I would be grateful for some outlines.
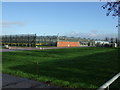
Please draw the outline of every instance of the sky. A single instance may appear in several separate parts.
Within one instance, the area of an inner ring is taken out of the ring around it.
[[[118,23],[118,18],[116,17],[110,16],[106,16],[106,13],[107,11],[101,8],[103,7],[100,7],[106,3],[104,2],[3,2],[2,5],[2,20],[0,23],[0,27],[2,23],[2,33],[3,35],[22,34],[32,34],[36,33],[38,36],[41,35],[46,35],[44,36],[51,35],[57,35],[59,34],[61,36],[65,35],[66,36],[81,37],[90,38],[103,39],[106,37],[117,37],[117,31],[118,29],[116,27]]]

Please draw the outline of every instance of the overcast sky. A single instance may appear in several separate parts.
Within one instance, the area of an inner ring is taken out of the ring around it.
[[[31,34],[35,33],[38,35],[56,35],[59,33],[60,36],[64,35],[71,36],[79,37],[92,38],[99,38],[101,39],[106,37],[117,37],[117,30],[116,25],[118,24],[118,20],[117,17],[107,16],[106,15],[106,10],[104,10],[100,7],[106,3],[102,2],[57,2],[15,2],[17,3],[11,2],[5,2],[3,3],[2,4],[2,21],[0,22],[0,26],[3,25],[3,29],[2,30],[3,34]]]

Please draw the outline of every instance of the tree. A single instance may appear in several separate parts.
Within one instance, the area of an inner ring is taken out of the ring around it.
[[[114,42],[114,38],[112,38],[110,40],[112,44]]]
[[[107,37],[106,36],[105,41],[109,41],[109,38]]]
[[[103,9],[107,9],[107,13],[106,14],[107,16],[111,14],[109,13],[112,13],[112,16],[119,16],[120,14],[120,0],[115,0],[115,2],[111,2],[111,0],[107,0],[108,2],[104,5],[102,7]]]
[[[117,44],[120,45],[120,0],[116,0],[113,2],[110,1],[112,0],[105,0],[108,2],[106,4],[102,6],[103,9],[107,9],[107,13],[106,14],[107,16],[110,15],[111,12],[112,16],[118,16],[118,25],[115,27],[118,27],[118,38],[117,42],[118,40]],[[101,1],[102,1],[103,0],[101,0]]]
[[[112,14],[112,16],[118,16],[119,19],[120,17],[120,0],[116,0],[113,2],[110,1],[112,0],[105,0],[108,1],[105,5],[102,6],[103,9],[107,9],[107,11],[106,15],[109,16],[110,14],[111,12]],[[116,27],[120,26],[120,21],[118,19],[118,25]],[[103,0],[99,0],[101,1]]]

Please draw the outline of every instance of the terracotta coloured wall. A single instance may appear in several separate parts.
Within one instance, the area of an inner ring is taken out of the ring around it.
[[[78,42],[66,42],[61,41],[57,42],[57,47],[76,47],[80,46],[80,43]]]

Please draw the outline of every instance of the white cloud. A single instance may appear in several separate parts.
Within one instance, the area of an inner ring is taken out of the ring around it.
[[[15,26],[22,26],[26,25],[22,22],[16,21],[17,22],[9,21],[2,21],[4,22],[0,22],[0,27],[1,25],[4,29],[4,27],[7,28]]]
[[[96,37],[99,36],[95,33],[90,33],[89,36],[92,37]]]
[[[79,32],[74,32],[66,33],[63,35],[70,37],[78,37],[85,38],[98,39],[105,39],[107,37],[111,38],[115,38],[119,35],[116,33],[102,33],[95,30],[93,30],[87,33]]]
[[[92,38],[97,38],[98,36],[98,31],[96,30],[91,30],[88,36]]]
[[[67,36],[76,37],[79,35],[79,34],[75,32],[71,32],[67,34],[69,35]]]

